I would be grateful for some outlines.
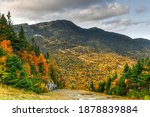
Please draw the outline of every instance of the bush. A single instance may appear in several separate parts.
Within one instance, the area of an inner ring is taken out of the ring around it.
[[[32,92],[33,88],[33,83],[31,79],[27,78],[24,78],[20,80],[13,86],[17,87],[28,90],[31,90]]]

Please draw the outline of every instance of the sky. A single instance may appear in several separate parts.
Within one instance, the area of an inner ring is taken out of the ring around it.
[[[7,14],[8,11],[10,11],[12,16],[13,23],[16,24],[25,23],[32,24],[40,22],[47,22],[55,20],[59,20],[64,19],[69,20],[73,22],[79,26],[85,28],[97,27],[106,30],[106,31],[115,32],[127,35],[133,38],[145,38],[150,39],[150,0],[0,0],[0,12],[3,13]]]

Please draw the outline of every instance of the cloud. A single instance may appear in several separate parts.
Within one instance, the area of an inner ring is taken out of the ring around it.
[[[3,9],[12,11],[15,16],[17,17],[21,17],[26,19],[38,21],[42,20],[57,19],[61,19],[61,18],[70,20],[85,21],[96,21],[109,18],[126,14],[130,11],[129,10],[128,6],[117,3],[116,0],[10,0],[5,0],[5,2],[2,2],[0,6]]]
[[[128,27],[129,26],[142,24],[146,24],[148,22],[144,21],[140,21],[134,22],[132,20],[128,19],[114,19],[114,20],[102,22],[102,25],[105,25],[114,27],[119,26],[117,27],[123,26]]]
[[[78,19],[82,21],[96,21],[104,19],[111,18],[117,16],[124,15],[122,14],[126,14],[130,11],[129,10],[128,6],[123,6],[117,3],[111,3],[105,6],[99,5],[91,6],[91,7],[86,9],[80,10],[75,11],[73,15]]]
[[[9,2],[7,3],[9,7],[17,10],[21,10],[22,12],[22,10],[34,12],[38,12],[49,11],[54,12],[62,10],[66,8],[70,8],[81,7],[87,6],[91,4],[100,3],[105,3],[114,1],[112,0],[107,0],[105,1],[107,2],[103,2],[106,0],[14,0],[10,1],[11,0],[5,0]]]
[[[139,14],[140,13],[144,13],[148,11],[148,7],[144,6],[146,5],[142,5],[138,7],[138,8],[134,11]]]

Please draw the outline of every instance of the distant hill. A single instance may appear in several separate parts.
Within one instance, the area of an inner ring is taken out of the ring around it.
[[[55,51],[59,49],[67,49],[81,45],[80,46],[88,47],[89,50],[96,52],[101,52],[105,53],[108,52],[112,52],[123,55],[127,55],[131,57],[142,57],[150,55],[150,40],[142,39],[133,39],[125,35],[120,34],[112,32],[108,32],[101,29],[97,28],[84,29],[76,25],[70,21],[64,20],[58,20],[56,21],[55,21],[39,23],[31,25],[25,24],[21,24],[24,28],[26,35],[29,39],[30,40],[31,38],[35,38],[41,49],[41,50],[46,51]],[[19,30],[20,25],[15,25],[14,27],[16,32],[20,31]]]

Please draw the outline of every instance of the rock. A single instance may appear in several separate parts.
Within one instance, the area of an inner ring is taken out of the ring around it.
[[[53,90],[57,88],[57,85],[52,83],[48,83],[50,84],[47,84],[47,89],[48,87],[49,91]]]

